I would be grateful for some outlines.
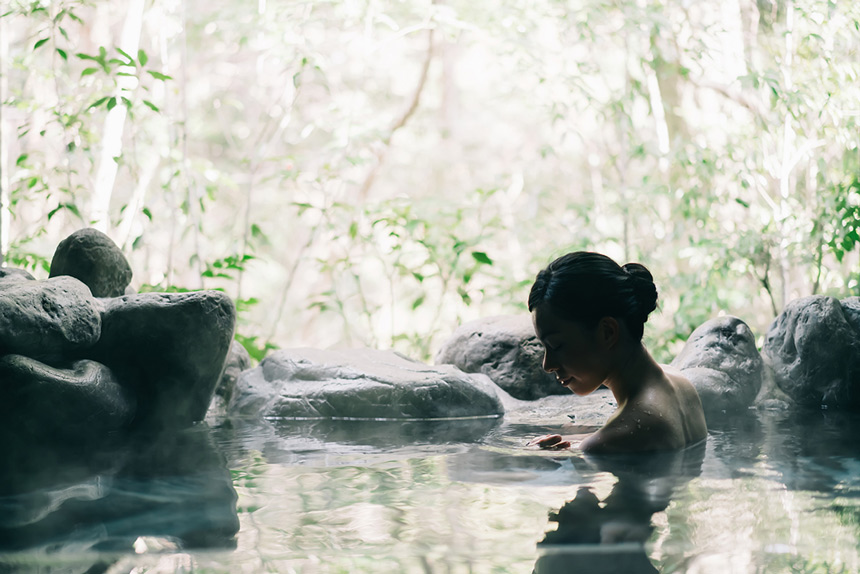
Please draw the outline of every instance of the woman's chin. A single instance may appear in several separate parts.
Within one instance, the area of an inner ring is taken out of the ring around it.
[[[600,386],[594,387],[580,383],[578,385],[576,381],[571,381],[570,383],[563,385],[576,395],[581,396],[585,396],[589,395],[593,392]]]

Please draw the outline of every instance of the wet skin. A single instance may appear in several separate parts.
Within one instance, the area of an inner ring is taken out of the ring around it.
[[[541,305],[533,311],[532,316],[535,332],[545,349],[543,369],[555,374],[560,383],[578,395],[587,395],[605,384],[612,392],[618,405],[617,410],[598,431],[584,438],[579,446],[586,452],[629,452],[679,449],[705,439],[707,432],[701,402],[693,386],[680,372],[656,363],[642,344],[631,336],[624,322],[612,317],[602,317],[593,329],[580,322],[563,319],[549,305]],[[548,435],[533,440],[530,444],[552,449],[569,448],[576,437],[565,438],[559,435]]]

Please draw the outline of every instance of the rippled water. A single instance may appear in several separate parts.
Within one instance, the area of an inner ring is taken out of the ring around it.
[[[524,446],[528,438],[558,429],[578,400],[566,397],[542,402],[540,409],[508,414],[504,419],[436,422],[312,421],[234,422],[211,428],[204,426],[176,435],[38,465],[14,476],[0,501],[0,572],[355,572],[478,573],[529,572],[852,573],[860,570],[860,417],[826,411],[801,413],[761,412],[710,423],[710,436],[704,444],[680,453],[634,457],[584,457],[581,453],[540,451]]]

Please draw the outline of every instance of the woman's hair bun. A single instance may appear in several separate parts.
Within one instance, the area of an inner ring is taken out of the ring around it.
[[[637,263],[627,263],[621,267],[630,277],[633,281],[633,291],[638,307],[640,317],[644,323],[649,314],[656,309],[658,295],[656,287],[654,283],[652,274],[644,265]]]

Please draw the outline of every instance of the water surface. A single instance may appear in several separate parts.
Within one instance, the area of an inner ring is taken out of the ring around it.
[[[503,419],[431,422],[351,421],[234,421],[214,427],[203,426],[101,457],[101,464],[71,472],[53,472],[0,497],[0,572],[438,572],[453,573],[554,572],[825,573],[860,571],[860,425],[856,416],[823,410],[798,414],[750,411],[746,416],[711,421],[708,441],[680,453],[634,457],[587,457],[574,451],[550,452],[524,446],[529,438],[557,430],[580,405],[575,397],[556,397],[532,409],[510,413]]]

